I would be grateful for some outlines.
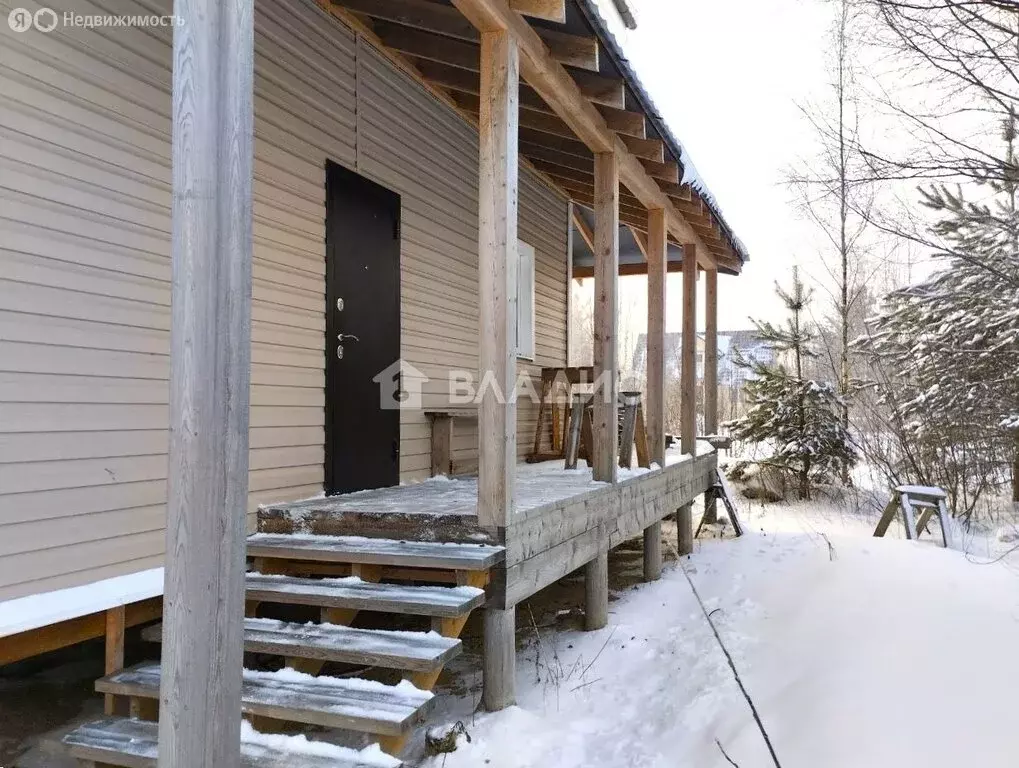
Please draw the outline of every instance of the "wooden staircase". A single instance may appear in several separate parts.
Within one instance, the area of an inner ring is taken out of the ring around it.
[[[334,536],[255,534],[249,538],[248,553],[254,568],[246,576],[245,653],[284,657],[285,667],[274,671],[244,670],[241,708],[247,722],[242,730],[242,764],[254,768],[286,765],[295,768],[388,768],[401,765],[396,757],[433,702],[432,691],[446,663],[462,652],[461,633],[472,610],[483,606],[490,569],[504,558],[502,547],[467,543],[445,543]],[[156,765],[160,663],[151,660],[110,674],[96,682],[96,690],[127,706],[128,717],[110,717],[78,727],[63,739],[73,756],[98,766],[145,768]],[[307,740],[305,736],[266,736],[258,731],[277,731],[287,722],[366,734],[377,742],[360,751]],[[319,623],[303,623],[256,616],[268,605],[318,608]],[[373,626],[380,623],[406,622],[408,615],[430,621],[430,629],[418,631]],[[368,678],[379,669],[403,677],[396,685]],[[162,625],[144,628],[142,638],[157,643],[162,641]],[[342,677],[318,675],[326,663],[344,665]],[[362,612],[373,618],[371,627],[352,626]]]

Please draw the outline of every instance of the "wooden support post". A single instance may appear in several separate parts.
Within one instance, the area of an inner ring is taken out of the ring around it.
[[[105,674],[109,675],[124,668],[125,656],[125,650],[124,646],[126,623],[126,607],[122,605],[114,608],[107,609],[105,617],[106,630],[105,639]],[[112,694],[106,694],[104,703],[105,713],[109,715],[118,714],[118,704],[117,697]]]
[[[704,431],[706,435],[715,435],[719,432],[718,413],[718,385],[717,376],[718,354],[717,337],[718,333],[717,314],[718,293],[717,284],[718,273],[716,268],[705,271],[705,343],[704,366]],[[717,500],[710,490],[705,496],[703,524],[717,522]]]
[[[606,626],[608,618],[608,550],[603,550],[585,566],[585,630],[590,631],[600,629]]]
[[[510,607],[506,609],[484,608],[484,659],[483,682],[483,704],[488,711],[497,711],[515,704],[515,607]]]
[[[646,410],[646,427],[651,460],[664,468],[665,450],[664,401],[665,382],[664,361],[667,251],[667,234],[665,210],[653,209],[648,211],[648,292]]]
[[[594,348],[593,353],[595,381],[593,411],[593,456],[590,461],[594,479],[614,483],[617,479],[618,430],[617,419],[618,364],[617,335],[618,314],[617,307],[618,283],[619,169],[617,156],[611,153],[597,153],[595,157],[595,265]]]
[[[659,521],[645,528],[643,534],[644,538],[643,551],[644,581],[654,581],[660,578],[662,570],[661,522]]]
[[[481,375],[496,385],[484,388],[479,408],[479,453],[478,516],[481,525],[493,529],[505,527],[512,512],[516,457],[516,400],[510,396],[516,380],[515,315],[517,269],[519,257],[517,245],[518,175],[518,120],[519,56],[516,41],[506,29],[481,33],[479,211],[479,239],[480,325],[479,364]]]
[[[173,34],[173,77],[170,385],[167,529],[158,768],[223,768],[240,765],[239,737],[243,652],[245,521],[248,499],[249,410],[251,333],[253,98],[253,0],[178,0],[173,11],[180,20]]]
[[[696,291],[697,271],[696,246],[688,243],[683,246],[683,301],[681,366],[681,448],[683,452],[692,456],[696,454],[697,415],[696,400]],[[678,550],[680,555],[691,554],[693,547],[692,504],[681,506],[677,514]]]

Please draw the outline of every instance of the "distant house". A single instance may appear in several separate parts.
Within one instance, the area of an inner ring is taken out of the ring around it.
[[[666,332],[665,337],[665,380],[674,379],[678,380],[681,374],[681,356],[682,334],[678,332],[672,333]],[[642,381],[646,375],[647,359],[647,333],[641,333],[638,337],[631,364],[631,370],[627,372],[635,379]],[[698,381],[702,380],[704,367],[704,333],[698,333],[696,349],[697,369],[696,377]],[[719,345],[721,345],[722,334],[719,332]]]
[[[770,365],[776,362],[778,356],[772,344],[761,338],[756,330],[741,330],[737,331],[718,332],[718,375],[719,385],[741,388],[746,381],[753,378],[752,372],[736,363],[738,351],[744,359]]]
[[[745,359],[752,359],[762,363],[771,364],[776,361],[777,355],[771,343],[761,339],[755,330],[718,332],[718,385],[741,387],[745,381],[754,375],[748,370],[737,365],[735,350],[739,350]],[[681,370],[681,333],[665,333],[665,378],[679,378]],[[647,354],[647,335],[642,333],[638,337],[629,373],[636,379],[643,379],[646,374]],[[696,357],[696,377],[699,382],[703,380],[705,352],[703,332],[697,336]]]

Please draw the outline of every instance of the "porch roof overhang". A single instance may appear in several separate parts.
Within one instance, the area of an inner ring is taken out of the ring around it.
[[[594,206],[594,152],[615,152],[621,165],[619,219],[637,244],[648,231],[648,208],[665,209],[670,245],[693,244],[701,267],[738,275],[747,259],[746,249],[726,223],[716,203],[697,174],[684,148],[668,129],[599,12],[595,0],[318,0],[319,4],[351,24],[475,125],[480,114],[480,29],[510,29],[520,48],[519,153],[532,167],[579,206]],[[621,274],[644,273],[648,269],[640,247],[641,259],[630,264],[621,260]],[[580,277],[588,267],[581,253],[574,272]],[[681,262],[670,257],[669,268]]]

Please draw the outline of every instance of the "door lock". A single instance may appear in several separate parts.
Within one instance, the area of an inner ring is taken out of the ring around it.
[[[337,346],[337,355],[338,359],[343,359],[344,351],[343,345],[342,344]]]
[[[339,311],[343,311],[344,309],[344,302],[343,298],[337,298],[336,301],[337,310]]]

